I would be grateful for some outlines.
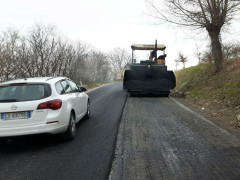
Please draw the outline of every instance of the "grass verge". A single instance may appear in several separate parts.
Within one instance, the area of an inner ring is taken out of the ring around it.
[[[191,104],[204,111],[211,115],[212,117],[221,118],[223,119],[235,127],[240,127],[240,119],[236,118],[240,115],[240,59],[233,60],[228,60],[223,63],[224,68],[220,73],[216,73],[214,65],[209,63],[205,64],[201,64],[197,66],[188,68],[175,72],[176,77],[177,81],[177,86],[173,92],[173,96],[185,101],[190,104]]]
[[[82,86],[85,87],[89,90],[99,87],[105,84],[108,84],[110,82],[94,82],[90,83]]]

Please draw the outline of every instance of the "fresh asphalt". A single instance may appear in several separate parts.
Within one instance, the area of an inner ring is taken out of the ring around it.
[[[32,180],[36,179],[45,180],[86,180],[90,179],[97,180],[107,179],[114,180],[123,180],[134,179],[145,180],[172,179],[176,180],[197,179],[240,179],[240,140],[206,119],[187,108],[171,98],[159,97],[127,97],[127,94],[123,91],[120,83],[114,83],[100,88],[88,93],[91,99],[91,108],[92,114],[90,119],[82,121],[78,124],[76,139],[70,142],[64,142],[54,136],[33,136],[13,140],[9,140],[6,144],[0,144],[0,180]]]
[[[76,138],[70,142],[64,142],[56,136],[37,136],[23,137],[19,139],[8,140],[6,144],[0,144],[0,180],[16,179],[17,180],[31,180],[35,179],[48,180],[66,180],[64,179],[78,180],[99,179],[97,180],[107,179],[108,175],[110,171],[114,153],[114,149],[119,125],[123,109],[127,94],[123,91],[120,83],[109,84],[88,93],[91,101],[91,116],[89,120],[80,121],[77,128]]]
[[[178,102],[172,98],[140,97],[129,97],[126,102],[122,117],[117,140],[116,151],[112,169],[109,180],[157,180],[161,179],[172,180],[196,180],[201,179],[205,180],[212,179],[240,179],[240,139],[231,134]]]

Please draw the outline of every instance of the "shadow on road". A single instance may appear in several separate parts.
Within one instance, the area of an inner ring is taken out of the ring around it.
[[[5,139],[1,139],[0,144],[0,154],[21,153],[28,151],[40,151],[46,148],[56,146],[60,146],[64,144],[70,143],[72,141],[65,141],[62,137],[61,135],[41,134],[37,134],[39,135],[33,135],[14,137],[10,137]],[[82,127],[86,122],[86,120],[81,120],[77,125],[77,132],[76,136],[78,136],[78,131],[80,131]]]
[[[140,97],[142,98],[149,97],[147,98],[151,97],[149,98],[163,97],[168,97],[168,95],[164,94],[130,94],[130,97]]]

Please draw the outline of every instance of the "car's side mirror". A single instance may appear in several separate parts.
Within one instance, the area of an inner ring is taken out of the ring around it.
[[[79,91],[82,92],[84,92],[88,90],[84,87],[79,87]]]

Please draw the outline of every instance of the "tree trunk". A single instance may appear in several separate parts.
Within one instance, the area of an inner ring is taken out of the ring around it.
[[[209,32],[209,35],[211,39],[211,48],[214,62],[216,66],[216,70],[219,71],[222,69],[223,55],[222,50],[222,46],[220,40],[220,31],[212,31],[214,32]]]

